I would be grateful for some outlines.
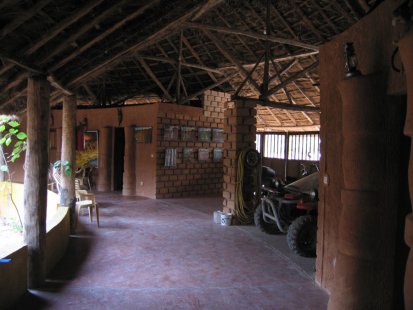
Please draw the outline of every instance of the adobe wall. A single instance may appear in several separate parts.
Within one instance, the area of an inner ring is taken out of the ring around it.
[[[203,104],[204,108],[198,108],[168,104],[160,104],[157,119],[157,167],[156,198],[163,198],[184,197],[200,195],[216,195],[222,193],[223,171],[222,160],[213,161],[213,150],[217,148],[223,150],[223,142],[208,141],[202,142],[197,138],[193,141],[182,141],[181,130],[179,137],[171,141],[165,141],[165,128],[168,126],[189,127],[200,128],[218,128],[223,129],[224,113],[224,103],[230,99],[230,95],[224,93],[213,91],[208,91],[204,93]],[[165,155],[166,149],[176,149],[176,165],[172,166],[165,166]],[[209,154],[208,159],[204,161],[200,161],[198,157],[198,149],[207,149]],[[183,153],[185,148],[192,149],[193,153],[190,160],[184,160]]]
[[[347,42],[353,42],[359,62],[359,68],[364,75],[376,73],[380,74],[386,85],[384,101],[386,134],[382,137],[387,143],[385,158],[377,168],[382,171],[382,177],[386,179],[387,186],[381,196],[379,210],[383,215],[381,225],[376,228],[376,236],[381,242],[384,258],[390,264],[386,267],[391,273],[395,263],[403,264],[403,262],[394,262],[394,256],[398,255],[395,246],[396,240],[403,237],[396,235],[398,207],[400,203],[399,193],[402,176],[399,172],[399,159],[402,155],[400,149],[402,108],[397,95],[405,93],[404,74],[392,71],[390,64],[391,55],[395,48],[393,44],[392,11],[397,1],[387,0],[374,11],[348,30],[322,46],[320,50],[321,115],[321,147],[322,153],[320,167],[319,211],[317,245],[316,281],[329,290],[333,288],[338,245],[338,228],[342,207],[341,190],[343,186],[342,155],[343,136],[342,127],[342,114],[343,108],[338,86],[345,76],[343,46]],[[391,276],[388,280],[390,295],[393,285]],[[396,63],[400,67],[400,60],[396,56]]]

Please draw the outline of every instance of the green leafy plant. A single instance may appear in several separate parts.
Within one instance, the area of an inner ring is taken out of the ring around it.
[[[0,140],[0,145],[3,150],[4,146],[8,147],[14,142],[11,153],[2,152],[5,154],[5,163],[0,166],[0,170],[4,172],[8,172],[8,167],[7,162],[13,162],[20,157],[22,152],[24,152],[27,148],[27,136],[25,132],[19,130],[20,123],[16,120],[12,120],[8,117],[4,117],[0,119],[0,133],[2,136]]]
[[[63,172],[66,176],[70,176],[72,174],[72,170],[71,165],[69,161],[63,161],[57,160],[53,165],[54,169],[59,170],[60,170],[62,166],[63,170]]]

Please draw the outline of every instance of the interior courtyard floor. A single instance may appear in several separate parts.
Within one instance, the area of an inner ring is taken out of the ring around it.
[[[266,235],[253,226],[223,226],[213,223],[213,211],[222,209],[222,198],[210,197],[155,200],[141,197],[126,197],[116,193],[96,194],[100,209],[100,228],[96,228],[96,222],[90,223],[87,216],[81,216],[76,234],[70,236],[67,253],[57,266],[48,276],[44,288],[32,290],[16,304],[15,309],[233,309],[326,309],[329,295],[314,283],[314,259],[298,257],[288,250],[285,236]]]

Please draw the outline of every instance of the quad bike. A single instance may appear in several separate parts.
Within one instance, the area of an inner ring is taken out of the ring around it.
[[[287,185],[283,184],[278,180],[275,179],[275,171],[267,167],[263,167],[262,174],[262,184],[261,203],[256,209],[254,215],[254,223],[264,232],[270,234],[277,234],[282,233],[287,234],[287,241],[291,250],[297,254],[303,256],[315,256],[316,231],[318,176],[318,172],[312,174]]]

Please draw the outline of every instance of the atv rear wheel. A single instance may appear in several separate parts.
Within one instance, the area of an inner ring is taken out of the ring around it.
[[[256,226],[260,228],[260,230],[268,234],[279,234],[281,233],[277,226],[276,222],[272,223],[268,223],[264,221],[263,214],[262,206],[260,203],[256,209],[254,213],[254,222]]]
[[[316,242],[317,224],[317,220],[316,216],[312,215],[305,215],[299,217],[293,221],[288,230],[287,237],[287,242],[290,249],[295,253],[301,256],[308,257],[316,257]]]

